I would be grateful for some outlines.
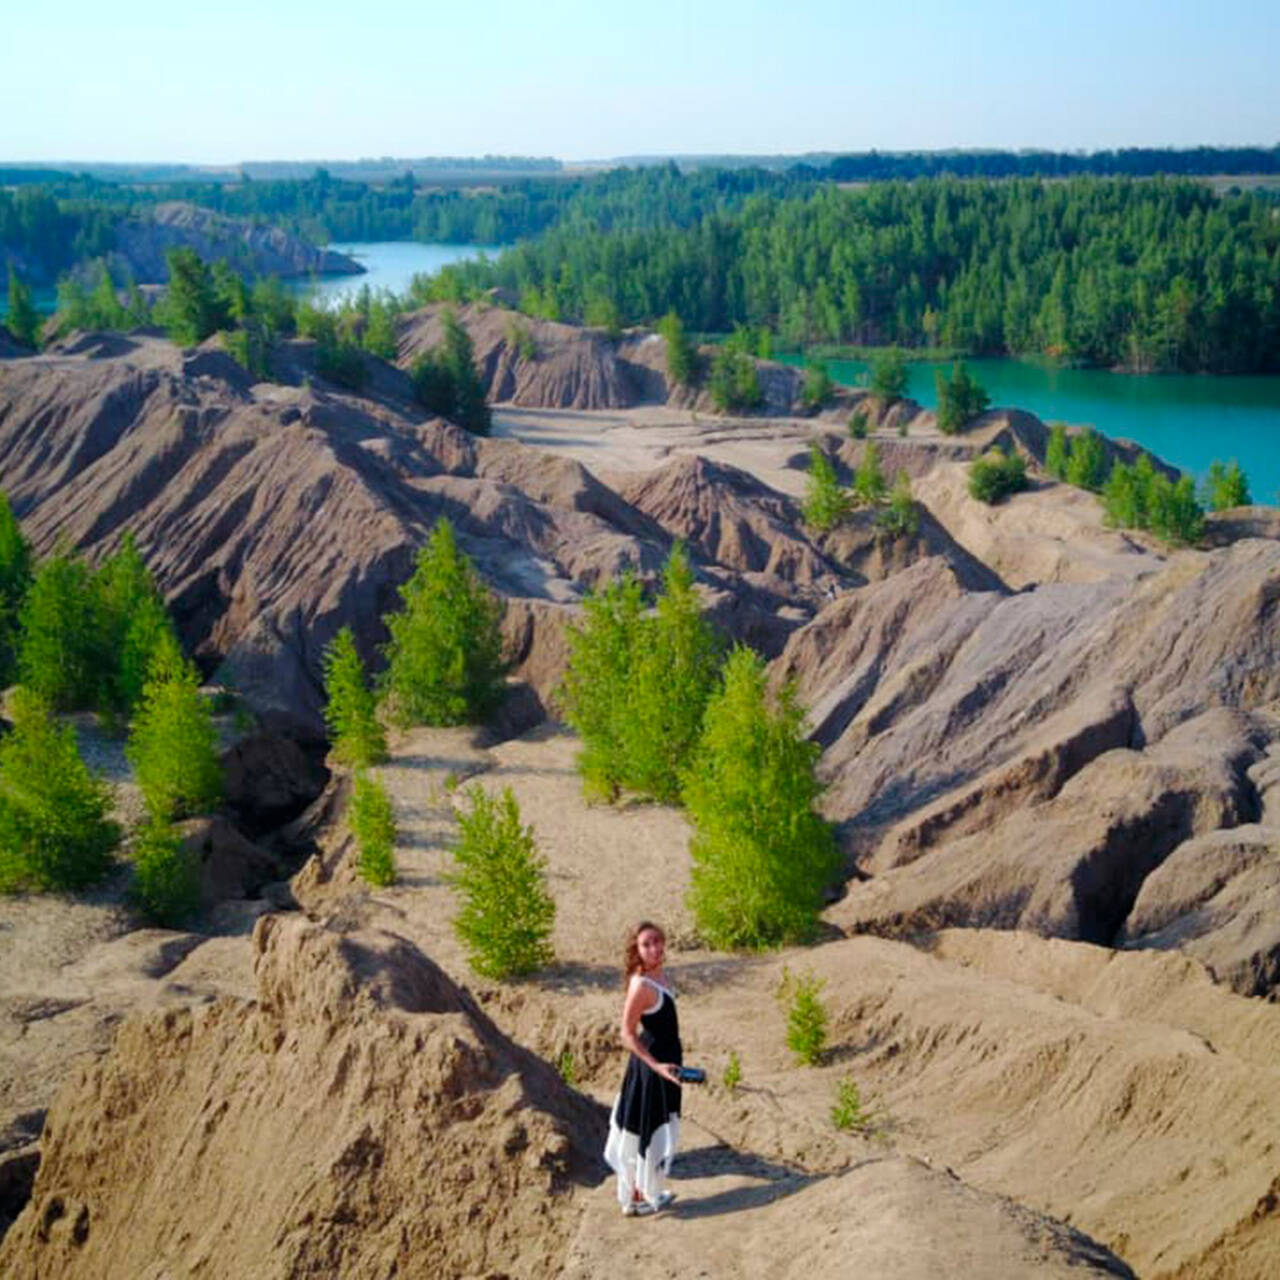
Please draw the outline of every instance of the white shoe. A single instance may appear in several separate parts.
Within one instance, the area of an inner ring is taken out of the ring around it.
[[[653,1215],[657,1210],[655,1205],[645,1200],[638,1201],[632,1200],[622,1206],[622,1214],[626,1217],[639,1217]]]
[[[663,1190],[659,1195],[653,1206],[655,1211],[660,1211],[669,1207],[676,1198],[676,1192],[669,1190]]]

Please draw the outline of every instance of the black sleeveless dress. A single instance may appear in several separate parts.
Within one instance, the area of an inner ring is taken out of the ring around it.
[[[605,1158],[618,1175],[618,1195],[620,1202],[627,1205],[636,1190],[651,1202],[657,1199],[678,1144],[682,1089],[659,1075],[633,1054],[629,1059],[621,1087],[611,1115]],[[640,1036],[651,1055],[659,1062],[682,1063],[682,1050],[674,993],[648,978],[640,979],[661,996],[658,1005],[640,1018]]]

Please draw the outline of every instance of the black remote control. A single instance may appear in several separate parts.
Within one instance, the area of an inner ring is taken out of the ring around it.
[[[700,1084],[706,1082],[706,1071],[701,1068],[681,1066],[678,1070],[680,1083]]]

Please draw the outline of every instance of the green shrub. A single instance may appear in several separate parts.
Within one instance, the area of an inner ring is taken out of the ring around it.
[[[869,421],[867,411],[861,407],[857,407],[851,413],[848,423],[849,434],[852,438],[861,440],[867,437],[869,429]]]
[[[505,691],[500,624],[502,605],[480,580],[468,558],[458,548],[452,524],[442,517],[436,524],[426,544],[419,552],[413,577],[398,590],[405,608],[384,618],[392,637],[386,649],[388,664],[382,683],[393,718],[400,724],[454,725],[481,721],[502,701]]]
[[[506,340],[508,347],[522,359],[528,361],[536,360],[538,355],[537,345],[532,333],[526,325],[511,318],[506,324]]]
[[[558,1054],[556,1062],[556,1069],[562,1080],[568,1087],[577,1087],[577,1068],[572,1048],[566,1047]]]
[[[812,974],[794,975],[785,970],[780,994],[787,1006],[787,1022],[786,1043],[799,1064],[810,1066],[818,1065],[821,1061],[827,1042],[828,1013],[820,997],[826,982]]]
[[[1065,426],[1061,422],[1052,424],[1046,449],[1045,468],[1049,475],[1061,481],[1067,480],[1068,456],[1068,446]]]
[[[707,385],[715,408],[720,412],[744,412],[758,407],[763,399],[754,360],[748,353],[727,343],[720,347],[713,358]]]
[[[18,889],[75,890],[96,882],[107,873],[121,832],[110,818],[111,794],[109,787],[88,770],[79,754],[73,728],[55,723],[48,703],[35,692],[20,687],[11,698],[12,731],[0,741],[0,891],[10,892]]]
[[[0,689],[7,687],[16,675],[22,608],[32,581],[32,553],[5,495],[0,491]]]
[[[1233,460],[1225,467],[1220,461],[1214,460],[1210,465],[1205,483],[1204,504],[1210,511],[1217,512],[1251,504],[1247,478],[1237,462]]]
[[[138,830],[133,853],[134,881],[133,892],[140,909],[156,925],[168,928],[179,928],[197,913],[200,903],[200,878],[199,869],[180,832],[166,820],[152,818]]]
[[[989,396],[972,376],[962,361],[956,361],[950,377],[945,377],[940,369],[935,373],[935,386],[937,398],[936,416],[939,429],[945,434],[954,434],[963,430],[971,420],[985,411],[989,404]]]
[[[398,836],[391,799],[381,783],[366,773],[360,771],[355,777],[348,819],[358,850],[357,869],[368,883],[381,887],[393,884],[396,879],[394,852]]]
[[[853,477],[853,491],[859,501],[869,505],[875,505],[884,499],[888,486],[880,462],[879,448],[874,441],[868,441],[864,446],[861,459]]]
[[[831,1122],[836,1129],[843,1131],[868,1132],[872,1126],[870,1118],[864,1109],[858,1086],[851,1076],[845,1076],[837,1082],[835,1101],[830,1110]]]
[[[834,384],[825,365],[815,361],[806,366],[801,392],[801,403],[807,410],[818,410],[828,402],[834,390]]]
[[[805,737],[802,713],[788,685],[772,705],[766,696],[764,663],[749,648],[734,649],[724,669],[722,685],[707,704],[702,737],[685,780],[684,799],[694,831],[690,849],[693,861],[689,901],[700,932],[713,946],[757,948],[812,936],[827,887],[841,866],[831,826],[814,809],[822,789],[813,772],[821,748]]]
[[[726,1067],[723,1074],[723,1083],[726,1089],[732,1091],[738,1087],[742,1079],[742,1071],[740,1058],[736,1050],[731,1050]]]
[[[805,523],[818,534],[827,532],[841,522],[848,514],[852,505],[850,495],[840,486],[833,464],[818,443],[810,444],[810,455],[802,513]]]
[[[913,497],[908,472],[899,469],[888,504],[876,514],[876,525],[891,537],[914,537],[919,531],[921,518],[918,506]]]
[[[470,809],[458,812],[459,836],[453,851],[458,870],[450,878],[462,904],[453,926],[469,952],[471,967],[481,976],[500,979],[528,974],[553,962],[554,954],[550,941],[556,908],[547,888],[545,862],[536,849],[532,829],[521,824],[518,805],[509,787],[495,800],[476,784],[465,794]]]
[[[968,489],[971,497],[988,504],[995,504],[1011,494],[1025,489],[1027,485],[1025,460],[1015,452],[1006,453],[997,446],[971,463],[969,471]]]
[[[1105,443],[1099,433],[1091,427],[1087,427],[1072,439],[1066,467],[1065,479],[1073,485],[1093,491],[1101,490],[1107,479],[1109,468]]]
[[[199,678],[194,668],[186,661],[172,635],[164,635],[154,655],[126,749],[149,813],[157,820],[167,821],[211,810],[221,798],[223,781],[213,717],[199,690]]]
[[[886,406],[906,396],[909,380],[908,369],[902,352],[895,347],[878,354],[872,362],[870,373],[870,391]]]
[[[365,671],[356,648],[353,633],[349,627],[343,627],[326,650],[323,659],[324,682],[327,700],[324,715],[332,740],[332,750],[336,759],[355,768],[363,768],[380,762],[388,758],[385,735],[376,715],[376,699],[365,678]]]

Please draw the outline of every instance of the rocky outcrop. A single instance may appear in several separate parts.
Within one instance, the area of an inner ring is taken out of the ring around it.
[[[319,249],[282,228],[258,225],[248,220],[231,217],[184,202],[164,202],[121,221],[117,229],[115,248],[107,260],[117,281],[129,275],[140,284],[166,282],[169,274],[165,254],[175,248],[192,248],[205,262],[225,261],[246,275],[287,277],[334,274],[360,274],[364,270],[354,259],[327,249]]]
[[[507,1039],[437,966],[401,938],[381,932],[340,935],[303,919],[267,916],[254,930],[256,1000],[225,999],[195,1010],[172,1010],[126,1022],[108,1056],[83,1068],[64,1090],[46,1121],[40,1168],[29,1205],[0,1245],[0,1271],[15,1277],[188,1274],[286,1276],[315,1271],[348,1276],[497,1274],[554,1276],[570,1224],[575,1188],[598,1179],[604,1111],[566,1087],[551,1067]]]

